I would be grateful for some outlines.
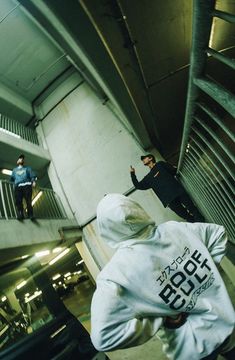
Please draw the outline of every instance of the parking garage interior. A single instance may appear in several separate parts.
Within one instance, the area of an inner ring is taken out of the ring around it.
[[[234,138],[235,92],[234,68],[235,2],[228,0],[207,1],[209,10],[203,8],[203,0],[191,0],[109,0],[0,0],[0,7],[0,282],[0,359],[19,359],[31,356],[42,358],[34,352],[45,344],[45,359],[74,359],[77,350],[82,359],[108,359],[115,360],[150,359],[166,360],[159,341],[155,338],[137,348],[116,351],[105,354],[97,352],[89,342],[90,324],[90,306],[97,276],[114,253],[102,241],[97,234],[96,207],[101,198],[108,193],[121,193],[138,201],[158,224],[170,220],[183,221],[168,208],[164,208],[152,190],[141,192],[133,188],[129,173],[130,164],[135,167],[139,177],[147,174],[140,161],[140,155],[152,152],[158,160],[164,159],[178,168],[178,177],[208,222],[214,222],[225,226],[229,235],[229,250],[221,265],[221,274],[234,303],[235,216],[234,201]],[[21,153],[37,175],[37,185],[33,192],[34,223],[28,219],[18,222],[13,187],[9,177]]]

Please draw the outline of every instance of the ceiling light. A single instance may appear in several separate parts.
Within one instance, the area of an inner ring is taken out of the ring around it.
[[[21,256],[21,259],[25,259],[29,257],[29,255],[25,255]]]
[[[23,296],[27,297],[31,294],[29,293],[27,293]]]
[[[71,275],[71,272],[69,272],[65,274],[64,277],[67,277]]]
[[[70,251],[70,248],[66,248],[66,249],[53,259],[49,262],[49,265],[52,265],[64,256]]]
[[[57,247],[52,250],[53,253],[57,253],[61,251],[62,251],[63,248],[61,247]]]
[[[39,258],[40,257],[42,257],[50,254],[50,251],[49,250],[46,250],[42,251],[35,253],[35,256]]]
[[[213,48],[214,43],[213,39],[214,41],[215,29],[215,22],[216,22],[214,18],[212,24],[211,29],[209,43],[209,48]]]
[[[63,325],[55,332],[51,335],[50,336],[51,339],[55,337],[57,334],[58,336],[58,332],[59,333],[66,328],[67,325],[63,324],[65,325]]]
[[[12,174],[12,170],[4,169],[1,170],[2,174],[3,174],[11,176]]]
[[[43,193],[41,190],[34,198],[32,201],[32,206],[35,204],[42,195]]]
[[[67,280],[70,280],[71,278],[71,276],[67,277]]]
[[[24,286],[26,286],[24,285],[28,282],[24,280],[25,281],[23,281],[19,284],[18,284],[16,288],[19,289],[23,287]]]
[[[61,277],[61,274],[57,274],[51,278],[53,279],[51,280],[55,280]]]
[[[79,265],[83,263],[84,261],[85,260],[80,260],[78,263]]]
[[[6,295],[5,297],[4,295],[1,299],[2,302],[5,302],[7,299]]]
[[[42,294],[42,291],[35,291],[35,293],[31,296],[25,299],[25,303],[27,303],[34,299],[35,298]]]

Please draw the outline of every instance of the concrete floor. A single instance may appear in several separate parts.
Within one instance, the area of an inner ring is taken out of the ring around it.
[[[63,301],[67,307],[82,323],[86,329],[90,332],[90,305],[94,289],[95,289],[94,285],[89,281],[87,281],[75,287],[74,293],[73,293]],[[137,347],[124,350],[120,350],[106,353],[110,360],[167,360],[161,349],[161,343],[155,336],[149,341],[142,345]],[[235,289],[233,284],[224,271],[221,268],[221,274],[223,278],[225,283],[234,305],[235,307]],[[219,356],[218,360],[222,360],[223,358]]]

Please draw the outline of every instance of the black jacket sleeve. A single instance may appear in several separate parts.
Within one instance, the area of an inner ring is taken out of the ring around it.
[[[166,162],[161,162],[161,164],[166,170],[167,171],[174,176],[176,176],[177,170],[177,168]]]
[[[136,189],[145,190],[150,189],[151,187],[146,180],[146,177],[145,177],[140,181],[138,181],[136,176],[134,172],[131,172],[131,177],[133,184],[134,185]]]

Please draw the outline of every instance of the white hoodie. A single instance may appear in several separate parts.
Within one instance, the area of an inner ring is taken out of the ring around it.
[[[112,247],[117,249],[113,257],[100,273],[97,279],[97,288],[92,299],[91,314],[91,338],[94,345],[99,351],[107,351],[140,345],[148,340],[157,333],[163,343],[163,350],[170,359],[189,360],[198,360],[212,353],[233,332],[235,321],[235,313],[222,279],[215,264],[220,262],[225,252],[226,240],[226,235],[223,227],[215,224],[189,223],[170,221],[158,226],[138,204],[129,198],[118,194],[109,194],[102,199],[97,208],[97,219],[98,227],[101,237]],[[163,325],[163,317],[172,316],[183,312],[189,312],[186,323],[179,328],[174,330],[166,329]]]

